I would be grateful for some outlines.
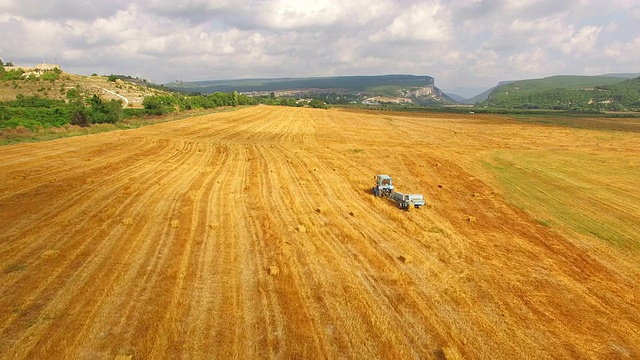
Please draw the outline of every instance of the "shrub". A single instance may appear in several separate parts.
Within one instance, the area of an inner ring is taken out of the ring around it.
[[[5,81],[9,81],[22,80],[23,78],[24,71],[21,69],[11,69],[13,70],[3,72],[0,80]]]
[[[59,79],[60,77],[60,73],[61,72],[53,70],[55,71],[47,71],[43,73],[40,77],[43,81],[50,81],[52,82]]]
[[[176,102],[174,98],[170,96],[161,96],[156,95],[152,96],[145,97],[142,103],[144,108],[148,114],[153,115],[161,115],[169,113],[174,111],[175,109]]]

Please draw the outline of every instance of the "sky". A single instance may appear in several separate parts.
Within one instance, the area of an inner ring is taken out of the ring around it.
[[[189,81],[227,79],[402,74],[430,75],[434,77],[436,86],[446,91],[472,96],[502,81],[545,77],[555,75],[596,75],[608,73],[639,73],[640,66],[640,0],[634,0],[403,0],[348,1],[308,0],[216,0],[111,0],[0,0],[0,50],[2,58],[17,65],[30,66],[45,62],[61,64],[63,71],[86,75],[120,74],[149,79],[159,84],[176,80]]]

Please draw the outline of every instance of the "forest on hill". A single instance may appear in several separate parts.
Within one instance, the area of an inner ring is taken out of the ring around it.
[[[597,112],[604,111],[640,111],[640,77],[628,79],[604,76],[555,76],[550,78],[518,81],[512,82],[495,88],[486,100],[476,104],[477,107],[503,109],[536,109]]]

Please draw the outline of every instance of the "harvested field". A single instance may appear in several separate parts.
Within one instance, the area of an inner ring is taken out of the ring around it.
[[[84,358],[89,359],[331,358],[510,359],[640,358],[640,194],[640,135],[636,132],[591,130],[525,123],[488,115],[449,115],[327,110],[259,106],[129,130],[45,142],[0,147],[0,359]],[[406,212],[370,193],[376,173],[390,173],[398,190],[424,193],[428,206]]]

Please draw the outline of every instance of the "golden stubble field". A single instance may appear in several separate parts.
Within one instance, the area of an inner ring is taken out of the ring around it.
[[[335,358],[504,359],[640,358],[639,236],[640,230],[640,134],[631,132],[597,131],[520,123],[496,116],[419,114],[288,108],[259,106],[129,130],[0,148],[0,359],[82,358],[87,359]],[[430,206],[405,212],[369,193],[376,173],[390,173],[398,190],[424,193]]]

